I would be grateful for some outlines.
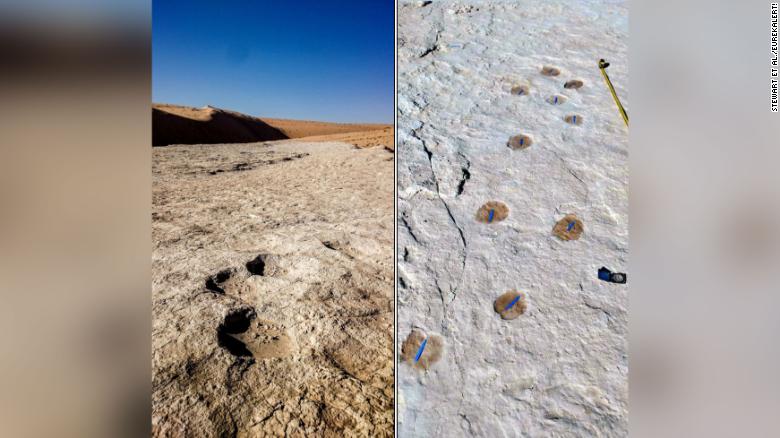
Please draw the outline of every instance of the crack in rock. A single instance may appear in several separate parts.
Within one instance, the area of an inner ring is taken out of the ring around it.
[[[441,30],[437,29],[434,41],[432,45],[428,46],[424,52],[419,56],[419,58],[423,58],[430,54],[431,53],[439,50],[439,45],[438,43],[441,32]]]
[[[590,190],[587,183],[569,167],[567,162],[559,153],[552,149],[551,151],[555,157],[559,159],[564,169],[578,181],[581,183],[585,191],[585,199],[588,200],[590,195]]]
[[[414,374],[406,366],[398,369],[398,435],[450,436],[487,435],[626,436],[628,407],[625,345],[627,297],[619,288],[596,283],[591,277],[593,256],[622,261],[628,257],[615,247],[626,248],[623,195],[628,179],[611,154],[625,158],[625,131],[592,123],[585,117],[598,117],[603,109],[596,105],[600,99],[611,99],[606,87],[585,88],[585,95],[564,87],[564,82],[591,72],[598,46],[579,46],[577,53],[567,51],[571,35],[609,44],[617,49],[612,56],[625,64],[626,9],[622,2],[591,2],[576,10],[560,10],[560,5],[547,2],[467,2],[450,0],[434,2],[423,8],[401,6],[398,14],[399,38],[409,44],[399,49],[399,132],[407,147],[399,163],[399,211],[425,246],[417,246],[409,237],[397,250],[406,289],[398,287],[398,325],[436,330],[447,342],[444,356],[427,375]],[[571,213],[581,215],[603,230],[565,248],[549,237],[544,224]],[[526,314],[511,322],[494,313],[494,297],[514,288],[529,294]],[[487,226],[474,219],[474,210],[492,199],[499,200],[516,212],[514,220]],[[537,141],[526,152],[503,147],[505,139],[525,132]],[[582,13],[594,18],[609,12],[611,27],[607,34],[582,23]],[[544,101],[552,93],[570,98],[564,105],[552,106]],[[521,97],[507,93],[512,86],[527,84],[530,95]],[[546,64],[560,69],[558,77],[545,77],[538,71]],[[521,418],[522,431],[506,422],[506,418]],[[564,118],[569,114],[582,124],[578,127]],[[552,392],[547,389],[560,382],[563,388]],[[611,155],[601,153],[607,144]]]
[[[450,220],[457,230],[463,247],[462,269],[459,283],[462,282],[466,267],[468,245],[462,228],[458,223],[448,203],[445,201],[440,189],[439,180],[433,165],[433,153],[428,147],[427,142],[419,136],[418,131],[426,127],[423,122],[420,127],[411,131],[412,136],[420,141],[427,156],[436,191],[437,197],[444,207]],[[451,290],[452,298],[451,303],[457,295],[457,287]],[[467,166],[470,167],[470,163],[467,159]]]
[[[405,215],[401,215],[401,221],[402,225],[406,228],[409,234],[416,243],[421,244],[423,244],[421,242],[415,234],[410,224],[409,224]]]
[[[459,156],[466,161],[466,165],[461,167],[461,179],[457,187],[457,191],[456,196],[460,196],[464,191],[465,183],[469,180],[471,176],[470,171],[470,166],[471,164],[469,160],[465,158],[463,154],[459,152]]]

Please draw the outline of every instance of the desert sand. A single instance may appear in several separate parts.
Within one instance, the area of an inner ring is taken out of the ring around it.
[[[257,142],[262,141],[314,137],[313,141],[343,141],[361,147],[380,145],[392,148],[393,142],[393,132],[392,125],[380,124],[354,124],[268,118],[260,118],[208,105],[200,108],[178,105],[158,103],[152,106],[153,128],[153,146],[162,146],[176,144],[201,144]]]
[[[393,432],[393,152],[384,147],[360,148],[342,141],[285,140],[254,143],[181,145],[153,148],[153,431],[155,436],[334,436],[391,436]]]
[[[336,141],[348,143],[360,148],[380,146],[384,147],[390,151],[394,151],[394,135],[392,126],[379,129],[371,129],[363,131],[309,136],[301,138],[301,140],[316,142],[329,141]]]

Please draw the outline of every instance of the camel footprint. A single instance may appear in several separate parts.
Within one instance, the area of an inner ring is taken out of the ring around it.
[[[547,65],[543,66],[541,70],[541,74],[545,76],[556,76],[560,75],[561,72],[559,68],[552,66]]]
[[[520,84],[522,85],[517,85],[511,88],[510,92],[512,95],[516,95],[521,96],[530,94],[529,93],[529,87],[524,84]]]
[[[568,100],[565,96],[561,95],[551,95],[547,100],[547,102],[553,105],[561,105],[567,101]]]

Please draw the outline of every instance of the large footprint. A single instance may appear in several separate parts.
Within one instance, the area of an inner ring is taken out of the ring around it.
[[[257,318],[253,308],[237,310],[229,313],[222,324],[217,329],[218,344],[235,356],[252,357],[259,359],[279,358],[289,356],[292,350],[292,342],[286,333],[284,327],[273,322]]]
[[[239,295],[250,289],[250,286],[246,283],[246,279],[252,276],[274,276],[284,274],[283,270],[279,268],[277,256],[268,254],[259,254],[245,264],[245,271],[241,268],[230,268],[224,269],[206,278],[205,283],[206,290],[218,294]]]

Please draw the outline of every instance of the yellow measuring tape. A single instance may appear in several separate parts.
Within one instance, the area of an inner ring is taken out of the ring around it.
[[[603,59],[600,59],[598,65],[601,72],[609,89],[616,104],[623,119],[628,127],[628,116],[618,97],[612,84],[605,70],[610,64]]]

